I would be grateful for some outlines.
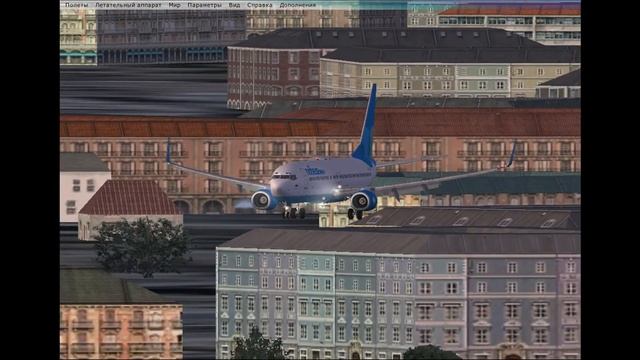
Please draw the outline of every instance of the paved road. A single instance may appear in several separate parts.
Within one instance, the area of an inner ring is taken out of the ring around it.
[[[157,65],[133,66],[60,67],[60,106],[62,114],[115,114],[181,116],[224,116],[235,117],[243,112],[226,109],[227,88],[226,79],[226,64],[200,64],[196,65],[162,66]]]
[[[318,220],[316,215],[304,220],[284,220],[278,215],[186,215],[185,220],[185,228],[189,233],[192,240],[191,249],[192,262],[182,268],[180,274],[157,274],[151,279],[145,279],[138,275],[130,274],[113,274],[142,286],[184,306],[183,317],[184,359],[215,359],[215,323],[214,318],[215,308],[215,247],[220,244],[254,228],[261,227],[280,227],[306,229],[317,228]],[[77,241],[77,229],[61,229],[60,252],[60,264],[67,266],[99,266],[95,261],[95,252],[91,243]]]

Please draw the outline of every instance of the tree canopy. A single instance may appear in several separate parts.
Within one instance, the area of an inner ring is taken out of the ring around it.
[[[420,346],[413,348],[409,348],[403,355],[403,359],[407,360],[438,359],[442,360],[457,359],[462,359],[452,351],[446,351],[437,346],[431,345],[427,345],[425,346]]]
[[[277,339],[272,342],[269,338],[264,338],[257,328],[253,327],[248,338],[237,338],[233,355],[233,359],[285,359],[285,355],[282,346],[282,342],[280,338]]]
[[[148,218],[141,218],[131,222],[124,220],[113,223],[102,223],[98,229],[98,234],[95,238],[97,255],[97,260],[106,270],[116,272],[140,273],[146,278],[152,277],[155,272],[178,272],[178,266],[192,260],[186,258],[188,251],[188,240],[181,225],[174,226],[168,219],[153,221]]]

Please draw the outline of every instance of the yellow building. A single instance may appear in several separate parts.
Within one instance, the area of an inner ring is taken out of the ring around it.
[[[95,10],[64,10],[60,9],[60,64],[85,65],[97,65],[96,25],[96,19]]]

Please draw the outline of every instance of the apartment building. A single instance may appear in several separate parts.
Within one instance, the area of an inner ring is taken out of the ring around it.
[[[60,9],[60,65],[95,65],[97,61],[96,22],[96,15],[95,10],[68,10]]]
[[[244,11],[225,10],[213,11],[165,10],[132,11],[120,10],[97,10],[98,61],[100,64],[207,63],[227,61],[226,46],[245,39],[245,25],[246,19]]]
[[[445,234],[360,231],[340,231],[255,229],[216,248],[217,293],[216,298],[216,353],[222,358],[231,358],[234,337],[247,336],[251,327],[258,327],[266,337],[282,339],[285,352],[295,359],[399,359],[409,347],[430,344],[437,345],[470,359],[578,358],[580,353],[579,332],[579,307],[580,249],[579,234],[548,231],[541,234]]]
[[[239,208],[250,208],[248,192],[233,185],[169,168],[164,161],[167,137],[171,138],[172,155],[175,162],[206,171],[268,183],[273,170],[288,161],[307,159],[316,156],[349,156],[359,138],[364,108],[344,108],[304,109],[294,113],[287,113],[276,119],[214,119],[167,117],[84,115],[62,115],[60,123],[61,151],[94,152],[112,169],[113,179],[144,179],[157,181],[161,187],[183,212],[198,213],[233,213]],[[580,157],[580,108],[541,109],[537,108],[404,108],[377,108],[376,113],[376,135],[374,156],[380,161],[430,156],[430,160],[383,169],[389,171],[425,171],[429,172],[472,171],[498,166],[508,158],[515,138],[517,154],[513,167],[514,171],[548,171],[579,172],[581,168]]]
[[[427,2],[422,0],[411,2],[409,6],[408,21],[408,27],[434,27],[446,28],[483,27],[503,29],[547,45],[580,45],[581,39],[581,8],[579,2],[549,3],[533,3],[519,2],[503,4],[495,3],[476,3],[456,4],[452,1],[448,2]]]
[[[450,90],[455,90],[453,65],[458,64],[480,67],[490,59],[482,60],[490,51],[486,50],[479,55],[469,47],[486,49],[501,48],[492,52],[495,65],[504,64],[502,52],[516,56],[524,54],[520,49],[543,46],[534,41],[512,34],[500,29],[423,29],[333,28],[303,28],[299,29],[282,29],[248,39],[229,47],[227,108],[251,110],[279,100],[296,100],[348,94],[348,89],[364,90],[362,79],[372,77],[373,72],[361,72],[359,60],[378,65],[385,62],[377,58],[357,58],[334,56],[325,61],[325,57],[337,48],[338,54],[365,52],[372,55],[378,48],[389,54],[417,53],[415,62],[424,62],[424,53],[441,52],[448,54],[446,58],[436,56],[432,60],[438,59],[448,70],[434,70],[434,74],[424,75],[422,67],[413,74],[423,80],[445,80],[441,76],[451,76]],[[388,70],[380,69],[378,76],[383,76],[396,84],[392,89],[398,89],[398,71],[405,71],[388,66]],[[493,72],[493,76],[503,77],[506,83],[510,74],[507,70],[500,74]],[[486,77],[487,84],[481,90],[486,93],[495,83]],[[501,93],[508,94],[509,85],[505,83],[497,90]],[[382,96],[388,96],[387,91],[383,91],[385,83],[381,82],[378,87]],[[528,80],[529,72],[520,75],[522,81]],[[393,62],[407,62],[410,58],[404,57]],[[461,72],[460,76],[474,76],[472,69],[468,74]],[[490,69],[486,75],[479,75],[481,80],[494,71]],[[336,65],[335,69],[330,65],[337,62],[347,65]],[[468,79],[472,90],[476,83]],[[539,80],[545,81],[551,78],[542,76]],[[435,94],[432,89],[425,89],[427,93]],[[366,48],[361,50],[354,50],[350,48]],[[410,90],[419,90],[417,85]]]
[[[581,98],[581,70],[578,69],[571,72],[548,81],[541,84],[536,88],[536,97],[544,99],[569,98]]]
[[[402,49],[340,48],[322,57],[320,61],[320,98],[331,98],[366,96],[370,91],[372,84],[378,84],[379,96],[406,97],[534,97],[537,86],[544,82],[570,72],[580,67],[580,47],[557,46],[552,47],[510,48],[424,49]],[[461,31],[456,36],[465,37]],[[439,36],[450,36],[443,32]]]
[[[60,268],[60,359],[182,359],[183,346],[182,341],[182,306],[167,300],[152,292],[124,280],[118,279],[101,270],[92,269]]]
[[[359,27],[359,12],[353,9],[347,10],[336,10],[332,9],[322,10],[264,10],[247,10],[247,16],[246,32],[248,38],[257,35],[261,35],[274,30],[285,28],[302,28],[306,27],[319,28],[348,28]]]
[[[111,179],[111,172],[106,163],[105,163],[93,153],[85,152],[81,153],[75,152],[60,152],[60,167],[60,223],[76,223],[78,220],[78,212],[101,187],[107,181]]]

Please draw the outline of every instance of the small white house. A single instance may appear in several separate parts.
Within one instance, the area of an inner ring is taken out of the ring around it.
[[[66,222],[75,223],[78,221],[78,210],[82,208],[96,192],[107,180],[111,179],[111,172],[105,163],[100,160],[95,154],[86,152],[82,153],[60,152],[60,223]]]
[[[95,194],[80,211],[78,223],[78,239],[83,240],[92,240],[97,233],[97,229],[103,222],[117,222],[124,219],[130,222],[142,218],[147,218],[156,221],[162,218],[169,220],[173,225],[183,224],[183,216],[178,211],[174,204],[156,182],[152,180],[108,180]]]

